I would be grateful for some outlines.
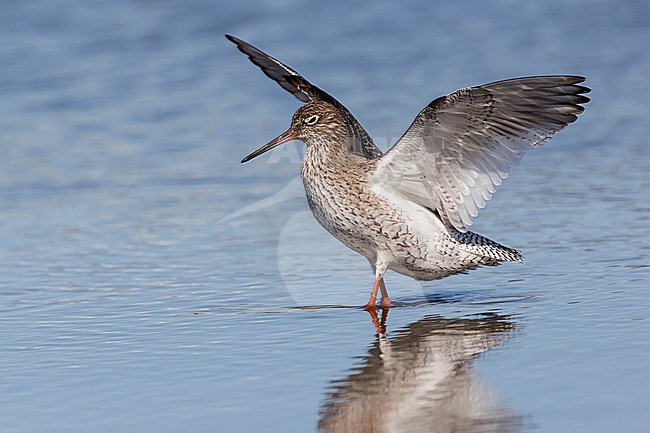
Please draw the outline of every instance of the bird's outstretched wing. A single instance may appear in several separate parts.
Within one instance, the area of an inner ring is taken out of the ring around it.
[[[260,67],[267,76],[278,83],[283,88],[294,95],[298,99],[303,102],[312,102],[324,100],[329,102],[335,99],[314,85],[313,85],[305,79],[293,69],[248,43],[231,35],[225,35],[227,39],[234,43],[241,52],[248,56],[252,63]]]
[[[462,232],[467,231],[479,209],[484,207],[497,188],[508,175],[514,165],[520,161],[527,150],[539,146],[553,134],[574,121],[585,108],[580,105],[590,101],[584,94],[591,90],[579,84],[586,79],[578,76],[538,76],[512,79],[461,89],[433,101],[417,115],[413,123],[400,139],[378,162],[376,169],[371,175],[371,181],[385,185],[413,201],[438,212],[444,222]]]
[[[312,84],[291,68],[248,43],[231,35],[225,35],[227,39],[234,43],[240,51],[248,56],[252,63],[260,67],[267,76],[275,81],[283,88],[294,95],[299,100],[306,103],[320,101],[325,101],[338,108],[346,119],[346,124],[349,129],[349,140],[346,144],[347,150],[356,155],[370,159],[377,159],[382,155],[381,151],[375,146],[371,138],[350,112],[339,102],[333,97]]]

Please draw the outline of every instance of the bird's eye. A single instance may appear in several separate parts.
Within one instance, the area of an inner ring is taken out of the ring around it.
[[[313,115],[305,119],[305,124],[308,125],[313,125],[317,123],[319,119],[319,116],[317,115]]]

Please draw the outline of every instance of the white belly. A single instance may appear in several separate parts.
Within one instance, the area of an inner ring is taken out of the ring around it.
[[[314,216],[319,223],[330,233],[349,248],[364,256],[374,265],[379,257],[383,258],[389,269],[419,280],[433,280],[478,266],[477,256],[458,248],[451,238],[448,230],[436,216],[429,210],[403,198],[380,190],[360,198],[347,196],[339,191],[327,191],[320,182],[316,184],[304,180],[308,202]]]

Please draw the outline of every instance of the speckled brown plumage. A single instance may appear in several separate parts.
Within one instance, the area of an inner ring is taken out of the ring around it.
[[[330,233],[348,247],[367,258],[375,274],[375,283],[367,307],[373,308],[379,288],[382,292],[382,306],[389,307],[391,303],[382,277],[387,269],[421,280],[433,280],[487,265],[496,265],[503,261],[523,261],[521,253],[468,230],[476,216],[527,150],[537,147],[566,125],[576,120],[588,98],[583,95],[590,90],[580,84],[585,78],[574,76],[544,76],[519,78],[465,88],[436,99],[421,111],[407,131],[387,153],[382,155],[366,132],[346,108],[332,97],[307,81],[292,69],[244,41],[228,36],[230,40],[271,78],[306,104],[297,110],[287,131],[241,161],[247,161],[287,141],[298,139],[308,145],[300,170],[309,206],[317,221]]]

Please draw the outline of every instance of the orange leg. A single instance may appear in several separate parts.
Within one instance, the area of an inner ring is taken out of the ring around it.
[[[365,307],[367,309],[372,308],[376,308],[376,301],[379,288],[382,294],[381,305],[382,308],[391,308],[390,300],[383,277],[375,280],[369,300]]]
[[[381,304],[382,308],[390,308],[391,306],[390,300],[386,286],[384,281],[382,277],[380,280],[380,287],[382,295]]]
[[[376,300],[379,287],[383,284],[383,279],[376,279],[373,286],[369,300],[365,307],[365,309],[372,309],[376,308]],[[383,295],[383,290],[385,289],[382,289],[382,297]]]

